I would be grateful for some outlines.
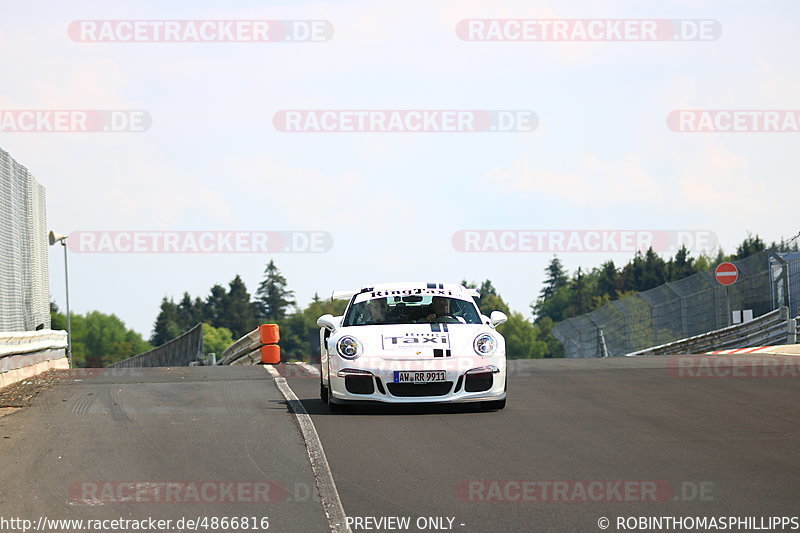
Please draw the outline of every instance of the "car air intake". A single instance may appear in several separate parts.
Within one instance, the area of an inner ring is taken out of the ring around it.
[[[493,374],[489,371],[484,373],[480,373],[466,374],[464,388],[465,392],[481,392],[489,390],[493,384]]]
[[[447,382],[423,383],[419,384],[409,383],[387,383],[387,388],[392,395],[399,397],[414,397],[437,396],[442,396],[447,394],[451,391],[453,384],[452,380]]]
[[[345,378],[345,387],[348,392],[352,394],[374,394],[375,389],[372,375],[365,375],[361,376],[357,375],[347,375]]]

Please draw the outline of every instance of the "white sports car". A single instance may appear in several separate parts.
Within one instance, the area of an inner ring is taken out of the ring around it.
[[[479,402],[488,409],[503,409],[506,401],[506,371],[505,340],[494,328],[508,319],[504,313],[495,310],[490,317],[481,315],[473,297],[479,296],[477,291],[457,284],[439,283],[394,283],[368,286],[358,291],[336,291],[332,298],[350,300],[343,316],[322,315],[317,322],[320,327],[321,375],[320,394],[333,410],[339,404],[359,402],[420,403]]]

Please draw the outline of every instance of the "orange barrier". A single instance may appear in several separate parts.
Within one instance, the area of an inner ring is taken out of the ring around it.
[[[275,324],[264,324],[259,327],[259,341],[265,345],[260,348],[261,356],[261,362],[264,364],[277,364],[281,362],[280,348],[277,344],[280,340],[279,326]]]
[[[280,346],[272,344],[262,346],[260,350],[261,354],[261,362],[264,364],[276,364],[280,363],[281,359],[280,352]]]
[[[275,324],[264,324],[259,327],[260,342],[267,345],[274,344],[278,344],[280,340],[279,326]]]

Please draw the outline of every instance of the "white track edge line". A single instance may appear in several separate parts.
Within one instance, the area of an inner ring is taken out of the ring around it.
[[[352,533],[347,523],[346,515],[339,495],[323,448],[317,432],[311,418],[298,398],[289,386],[285,378],[279,377],[277,370],[269,365],[265,365],[267,371],[286,400],[297,421],[302,436],[305,442],[323,509],[328,519],[331,532],[336,533]]]
[[[317,368],[310,364],[305,362],[298,362],[297,365],[300,366],[308,372],[309,374],[319,376],[320,372]]]

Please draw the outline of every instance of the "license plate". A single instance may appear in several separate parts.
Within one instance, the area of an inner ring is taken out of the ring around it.
[[[446,381],[446,371],[394,371],[394,383],[421,383],[442,382]]]

